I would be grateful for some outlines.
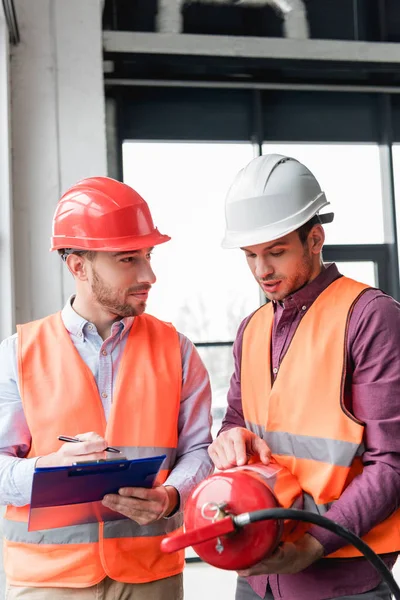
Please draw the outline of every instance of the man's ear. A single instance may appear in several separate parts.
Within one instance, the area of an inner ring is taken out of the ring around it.
[[[325,240],[325,233],[323,228],[321,224],[316,224],[311,230],[309,235],[309,239],[310,249],[313,254],[319,254],[322,250]]]
[[[69,254],[66,259],[66,264],[69,270],[74,277],[75,278],[81,281],[88,281],[87,264],[87,260],[82,256],[74,254]]]

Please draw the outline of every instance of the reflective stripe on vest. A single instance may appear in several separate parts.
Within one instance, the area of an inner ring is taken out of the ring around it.
[[[110,415],[107,424],[95,380],[89,368],[79,356],[58,314],[18,327],[18,363],[19,385],[25,415],[32,438],[30,457],[56,452],[62,443],[57,440],[59,434],[75,435],[87,431],[94,431],[105,437],[109,445],[118,447],[128,459],[167,454],[156,483],[161,484],[165,481],[176,459],[182,377],[181,354],[178,334],[172,326],[147,315],[135,317],[118,370]],[[129,520],[125,520],[27,532],[29,508],[8,506],[4,520],[5,541],[4,560],[7,580],[13,585],[84,587],[95,584],[106,576],[125,582],[140,583],[174,575],[182,571],[184,562],[183,552],[169,555],[160,552],[160,541],[163,535],[180,527],[183,516],[179,513],[168,519],[162,519],[144,528]]]
[[[364,443],[357,444],[340,440],[336,440],[313,436],[295,435],[287,432],[279,431],[266,431],[263,426],[251,423],[247,421],[246,427],[264,439],[274,455],[282,455],[313,460],[339,466],[351,466],[355,456],[361,456],[364,451]]]
[[[324,514],[357,474],[362,471],[363,425],[347,412],[343,400],[346,365],[347,333],[349,319],[356,301],[368,287],[342,276],[322,292],[303,316],[281,363],[275,380],[272,385],[271,370],[271,340],[274,315],[272,303],[261,307],[248,321],[243,337],[241,380],[243,411],[247,427],[265,440],[271,449],[273,458],[291,471],[299,481],[304,493],[305,509]],[[372,530],[364,539],[379,553],[400,550],[400,512],[398,511],[388,519]],[[344,557],[360,555],[353,547],[346,546],[331,556]]]
[[[99,542],[99,525],[95,523],[38,531],[28,531],[28,527],[26,522],[12,521],[5,519],[3,528],[4,536],[9,541],[27,544],[44,544],[48,545],[57,544],[89,544]],[[183,514],[180,512],[169,518],[160,520],[146,526],[140,526],[135,522],[128,519],[106,522],[104,525],[104,538],[122,538],[139,537],[160,536],[174,531],[183,525]]]

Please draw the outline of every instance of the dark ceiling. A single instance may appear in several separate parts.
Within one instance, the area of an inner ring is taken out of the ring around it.
[[[305,0],[310,30],[310,37],[316,39],[331,39],[400,42],[400,0]],[[252,36],[283,37],[282,20],[271,6],[249,6],[236,4],[234,1],[225,5],[190,1],[183,4],[183,33]],[[103,28],[108,29],[132,31],[155,31],[155,20],[157,9],[157,0],[106,0],[103,21]]]
[[[400,81],[400,64],[382,63],[378,65],[356,62],[312,61],[230,58],[187,55],[179,56],[164,54],[106,54],[114,68],[107,76],[109,83],[113,78],[126,79],[155,79],[228,82],[246,81],[252,83],[285,83],[352,84],[380,86],[397,86]],[[400,0],[305,0],[311,39],[351,40],[381,42],[400,42]],[[271,6],[254,6],[238,5],[234,2],[225,5],[190,1],[183,4],[183,33],[217,35],[272,37],[283,37],[283,20]],[[103,29],[107,30],[155,32],[157,0],[106,0],[103,18]]]

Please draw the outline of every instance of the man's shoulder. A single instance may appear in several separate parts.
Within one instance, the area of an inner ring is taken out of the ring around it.
[[[17,333],[15,333],[7,337],[2,340],[0,344],[0,380],[3,382],[7,380],[12,379],[16,377],[17,369]]]
[[[387,310],[397,312],[400,310],[400,304],[394,298],[378,288],[371,288],[366,289],[357,299],[354,305],[354,313],[357,314],[374,312],[385,314]]]
[[[173,323],[159,319],[159,318],[147,313],[144,313],[138,317],[134,317],[137,319],[140,319],[144,321],[151,326],[158,327],[161,329],[166,328],[171,329],[176,331],[176,329]]]
[[[238,331],[238,335],[243,332],[246,327],[251,320],[255,317],[259,315],[264,315],[273,313],[273,302],[266,302],[257,308],[253,311],[246,317],[242,321],[239,326]]]
[[[186,348],[191,344],[190,340],[176,329],[176,327],[170,322],[165,321],[147,313],[144,313],[134,319],[139,319],[144,326],[153,341],[163,339],[166,344],[179,344],[181,348],[181,353],[183,353],[182,348]],[[133,326],[132,331],[132,335],[134,335],[135,328]]]
[[[237,330],[235,344],[241,343],[245,329],[251,320],[260,310],[264,309],[267,305],[262,305],[262,306],[258,308],[253,311],[241,321]]]
[[[8,350],[13,350],[17,347],[19,336],[20,338],[21,330],[26,329],[29,327],[39,327],[43,323],[48,322],[50,317],[45,317],[43,318],[17,325],[17,332],[3,339],[0,344],[1,349],[5,352]]]
[[[17,332],[5,338],[1,341],[0,346],[5,351],[10,348],[15,348],[17,342],[18,336]]]
[[[355,322],[363,315],[374,313],[385,315],[386,311],[397,313],[400,308],[400,304],[394,298],[378,288],[368,286],[368,284],[362,283],[346,277],[341,277],[336,280],[338,282],[354,284],[352,289],[350,286],[350,294],[349,299],[351,302],[351,308],[350,319]],[[328,309],[336,303],[335,295],[326,297]]]
[[[356,301],[349,319],[348,338],[350,344],[358,342],[362,344],[371,344],[379,338],[384,338],[387,344],[393,343],[397,345],[399,341],[400,331],[400,304],[392,297],[381,290],[373,288],[368,288]]]
[[[17,325],[18,342],[26,344],[28,342],[33,344],[37,341],[37,336],[43,334],[58,335],[61,329],[66,329],[62,319],[60,310],[59,312],[50,315],[36,320]]]
[[[44,324],[50,323],[55,321],[59,321],[61,316],[61,311],[57,312],[47,316],[29,321],[25,323],[17,324],[17,331],[21,328],[34,327],[38,327]]]

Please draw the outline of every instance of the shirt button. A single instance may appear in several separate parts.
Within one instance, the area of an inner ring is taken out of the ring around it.
[[[103,356],[107,356],[107,351],[105,350],[103,350],[102,353]]]
[[[302,309],[304,312],[307,308],[307,306],[305,305],[304,306],[303,304]]]
[[[273,373],[276,374],[278,373],[278,368],[274,367],[276,368],[273,368]]]
[[[90,324],[88,324],[88,328],[89,330],[93,330],[93,326],[90,322]]]
[[[101,394],[103,398],[107,398],[108,396],[109,395],[105,392],[104,392]]]

